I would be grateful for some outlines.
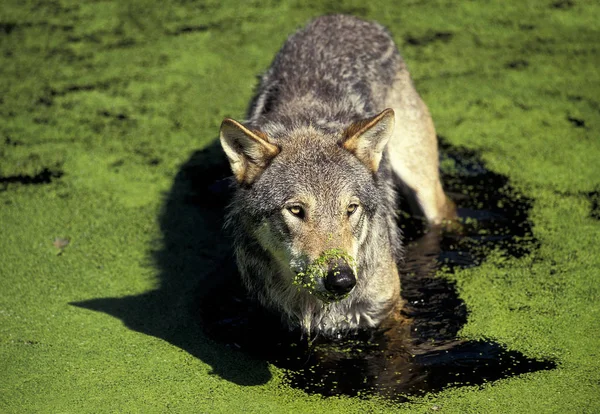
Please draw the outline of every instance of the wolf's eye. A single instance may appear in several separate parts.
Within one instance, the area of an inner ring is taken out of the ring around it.
[[[290,213],[299,218],[304,218],[305,212],[304,214],[304,210],[301,206],[295,205],[291,206],[290,206],[287,208]]]
[[[358,204],[354,203],[348,205],[347,210],[348,217],[349,216],[355,213],[358,208]]]

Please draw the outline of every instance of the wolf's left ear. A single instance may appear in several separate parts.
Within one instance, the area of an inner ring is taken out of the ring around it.
[[[221,124],[220,133],[220,141],[223,149],[227,156],[233,173],[236,179],[240,183],[251,184],[258,176],[269,164],[270,162],[280,151],[279,147],[269,142],[267,136],[262,132],[250,130],[238,122],[229,118],[225,118]]]
[[[377,172],[382,158],[383,152],[394,130],[395,119],[393,109],[389,108],[374,117],[359,121],[354,123],[345,130],[341,143],[344,148],[352,153],[370,169],[373,173]]]

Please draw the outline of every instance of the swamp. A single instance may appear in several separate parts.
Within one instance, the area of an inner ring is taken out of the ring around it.
[[[600,3],[588,0],[464,1],[249,1],[132,1],[6,0],[0,9],[0,412],[443,412],[447,413],[600,412]],[[237,285],[229,238],[221,227],[229,193],[225,179],[230,173],[217,140],[223,117],[242,119],[258,80],[288,35],[319,14],[345,13],[380,22],[390,30],[431,113],[439,136],[443,185],[458,206],[464,230],[459,234],[429,231],[400,204],[399,219],[407,247],[401,275],[406,323],[332,341],[302,340],[278,329],[261,310],[249,306]]]

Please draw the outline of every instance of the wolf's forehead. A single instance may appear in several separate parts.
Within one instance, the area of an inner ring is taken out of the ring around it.
[[[368,186],[373,179],[366,168],[349,152],[334,144],[332,147],[320,146],[311,147],[298,150],[294,153],[286,153],[284,148],[278,157],[274,160],[271,172],[275,174],[277,180],[286,186],[288,193],[295,195],[306,194],[322,199],[347,198]]]
[[[342,148],[338,143],[342,137],[342,131],[332,132],[327,132],[310,127],[292,131],[276,140],[276,144],[280,147],[281,151],[277,158],[289,165],[298,165],[303,168],[309,165],[322,168],[327,168],[333,165],[347,165],[350,158],[350,153]]]
[[[368,169],[352,154],[343,148],[338,143],[342,136],[341,126],[336,133],[311,126],[305,127],[291,128],[284,132],[279,130],[274,140],[281,150],[264,172],[260,180],[264,190],[269,189],[271,195],[276,187],[278,198],[284,195],[289,198],[298,197],[304,194],[308,195],[312,198],[333,201],[341,198],[346,199],[360,191],[372,186],[373,178]]]
[[[350,153],[342,148],[335,142],[310,142],[305,145],[291,146],[287,147],[283,146],[281,152],[275,161],[282,169],[281,173],[297,176],[302,176],[304,180],[318,183],[322,183],[331,180],[336,180],[340,179],[344,182],[347,182],[346,178],[350,175],[361,174],[360,162]]]

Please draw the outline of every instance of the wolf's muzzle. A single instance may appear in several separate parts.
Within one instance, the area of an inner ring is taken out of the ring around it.
[[[340,261],[340,262],[329,264],[328,272],[324,282],[324,285],[328,292],[337,296],[342,296],[350,292],[356,284],[356,278],[352,269],[344,262]]]

